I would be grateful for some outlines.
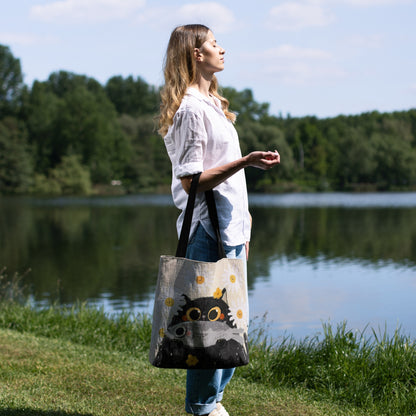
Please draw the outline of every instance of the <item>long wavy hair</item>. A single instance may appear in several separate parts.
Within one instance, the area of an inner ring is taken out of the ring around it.
[[[179,26],[173,30],[168,45],[164,62],[164,73],[165,83],[161,91],[161,100],[159,120],[159,134],[164,137],[173,121],[174,116],[179,107],[188,87],[197,80],[197,71],[194,53],[194,48],[200,48],[207,38],[209,28],[203,25],[197,24]],[[220,100],[223,111],[227,118],[233,122],[236,118],[235,114],[228,110],[229,106],[228,100],[221,96],[218,92],[218,83],[217,79],[214,75],[209,88],[209,92]]]

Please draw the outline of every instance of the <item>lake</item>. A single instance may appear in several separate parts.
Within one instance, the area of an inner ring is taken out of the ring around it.
[[[416,193],[377,193],[371,194],[314,193],[310,194],[250,195],[250,208],[253,218],[253,231],[248,269],[250,313],[255,325],[265,325],[268,334],[275,338],[291,335],[300,339],[322,331],[322,323],[338,324],[347,321],[348,328],[362,330],[367,326],[391,334],[399,326],[404,334],[416,337],[416,316],[414,304],[416,297]],[[174,254],[177,241],[175,224],[178,213],[169,195],[142,195],[134,196],[82,198],[32,198],[0,197],[0,269],[6,266],[9,275],[31,269],[23,278],[34,305],[42,307],[54,301],[69,305],[79,301],[87,301],[111,313],[127,310],[137,312],[151,312],[160,254]]]

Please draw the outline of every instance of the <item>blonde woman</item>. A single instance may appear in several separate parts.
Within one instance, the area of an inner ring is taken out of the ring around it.
[[[227,257],[247,259],[251,228],[251,217],[248,210],[248,202],[244,168],[251,166],[263,169],[269,169],[280,163],[280,156],[277,151],[256,151],[242,157],[237,134],[233,124],[237,116],[228,110],[229,102],[217,92],[217,80],[215,74],[223,70],[225,49],[218,45],[213,33],[208,27],[194,24],[176,27],[171,34],[166,54],[164,70],[165,84],[161,92],[160,133],[163,137],[172,165],[172,194],[175,205],[182,211],[177,222],[178,234],[181,229],[189,190],[193,174],[201,172],[186,258],[204,261],[218,261],[218,253],[214,232],[211,225],[203,191],[213,189],[214,193],[222,239]],[[232,377],[234,369],[195,370],[187,370],[187,379],[185,408],[188,413],[196,415],[227,416],[228,414],[221,402],[225,387]]]

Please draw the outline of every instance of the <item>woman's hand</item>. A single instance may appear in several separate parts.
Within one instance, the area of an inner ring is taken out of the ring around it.
[[[267,170],[280,163],[280,154],[275,150],[274,152],[268,151],[269,152],[257,151],[252,152],[245,157],[247,165],[248,166],[259,168],[265,170]]]

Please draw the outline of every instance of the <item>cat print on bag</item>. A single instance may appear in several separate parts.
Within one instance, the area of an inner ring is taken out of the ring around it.
[[[224,362],[229,360],[235,364],[235,360],[243,362],[247,360],[248,350],[247,336],[244,330],[237,328],[234,318],[226,301],[226,288],[221,291],[218,287],[213,296],[196,298],[192,300],[184,294],[182,295],[185,302],[173,316],[167,328],[162,331],[163,339],[154,363],[157,366],[163,362],[165,368],[168,361],[172,368],[212,368],[217,358]]]

